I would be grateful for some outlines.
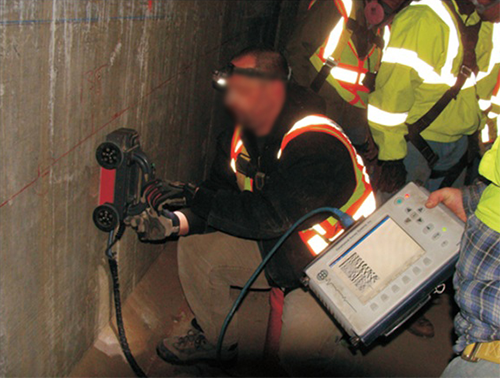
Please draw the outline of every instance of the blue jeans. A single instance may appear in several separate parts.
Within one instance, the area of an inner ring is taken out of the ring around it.
[[[431,171],[425,159],[419,151],[415,148],[413,144],[408,143],[408,152],[404,162],[407,172],[407,182],[412,181],[422,183],[430,192],[438,190],[444,178],[430,179]],[[457,141],[450,143],[444,143],[428,141],[428,143],[436,155],[440,158],[433,169],[440,171],[444,171],[453,167],[462,157],[467,152],[468,144],[468,137],[464,136]],[[464,170],[452,186],[458,188],[463,186],[466,172]]]
[[[441,377],[467,377],[490,378],[496,378],[500,377],[500,364],[495,363],[487,361],[481,360],[477,362],[469,362],[464,360],[460,357],[457,357],[451,361],[443,373]]]

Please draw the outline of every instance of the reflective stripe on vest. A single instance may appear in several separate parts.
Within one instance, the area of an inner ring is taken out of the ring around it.
[[[428,0],[423,0],[416,2],[412,2],[408,8],[425,6],[430,8],[441,20],[449,28],[448,39],[448,45],[445,63],[438,73],[433,66],[421,59],[416,51],[403,48],[389,47],[385,48],[382,58],[382,63],[388,63],[404,65],[413,69],[423,81],[423,84],[434,85],[446,85],[450,87],[456,83],[457,78],[453,71],[454,62],[460,51],[460,42],[461,38],[460,31],[451,10],[442,1]],[[408,112],[402,113],[387,112],[381,109],[372,104],[368,105],[368,122],[375,123],[387,127],[399,127],[405,122],[408,116]],[[476,85],[476,81],[485,76],[485,72],[479,72],[478,77],[473,72],[463,86],[462,90]],[[488,70],[489,73],[493,68],[492,62],[499,58],[500,48],[497,42],[498,52],[492,53]]]
[[[313,116],[308,116],[296,123],[284,137],[278,155],[278,159],[280,159],[284,150],[289,142],[298,136],[306,132],[322,132],[334,136],[344,144],[350,153],[356,177],[356,187],[353,194],[340,210],[350,215],[356,220],[369,215],[375,210],[376,206],[375,198],[373,193],[368,175],[362,159],[357,153],[348,138],[343,132],[341,128],[332,121],[324,116],[315,115]],[[323,221],[306,230],[299,232],[301,238],[313,255],[316,255],[322,252],[328,245],[342,234],[343,230],[335,218],[330,217]]]
[[[242,128],[239,126],[237,126],[234,132],[231,145],[231,159],[230,163],[231,169],[235,172],[238,186],[241,191],[249,191],[253,192],[253,178],[248,177],[242,173],[237,170],[237,161],[240,156],[246,160],[251,160],[241,138],[241,134]]]
[[[333,67],[327,80],[332,86],[336,81],[341,87],[339,93],[343,98],[351,104],[360,107],[366,107],[366,103],[360,97],[360,93],[368,94],[369,90],[362,83],[369,67],[368,60],[373,56],[377,59],[377,64],[373,64],[372,68],[378,65],[379,59],[381,53],[380,49],[374,46],[364,59],[359,59],[351,40],[342,53],[342,58],[335,67]],[[319,71],[324,64],[333,54],[342,36],[346,31],[349,18],[356,9],[357,4],[352,0],[333,0],[341,16],[341,18],[333,28],[326,40],[311,58],[311,61],[317,70]],[[347,57],[351,57],[351,61],[346,63]],[[345,97],[349,93],[349,99]],[[376,51],[378,55],[373,55]]]

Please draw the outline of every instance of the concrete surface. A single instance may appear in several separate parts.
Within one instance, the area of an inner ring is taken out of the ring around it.
[[[155,347],[161,338],[171,335],[180,335],[187,327],[192,315],[183,297],[177,274],[175,244],[170,244],[153,265],[128,299],[124,307],[126,329],[132,350],[139,363],[150,377],[200,377],[213,376],[266,377],[283,375],[282,371],[263,362],[262,355],[268,312],[267,292],[255,292],[250,294],[239,311],[240,342],[239,346],[240,358],[237,366],[224,371],[202,364],[190,367],[169,365],[156,356]],[[389,339],[384,339],[368,351],[363,351],[364,356],[359,364],[357,375],[369,377],[439,377],[452,355],[452,300],[448,292],[436,298],[433,305],[426,311],[426,315],[433,323],[436,329],[436,336],[432,339],[421,339],[402,329]],[[132,372],[122,357],[116,335],[116,326],[111,322],[101,333],[96,342],[72,372],[70,377],[123,377],[132,376]],[[335,372],[337,376],[345,376],[340,370]]]
[[[106,236],[95,229],[90,216],[97,203],[99,172],[94,156],[95,150],[109,132],[121,127],[135,128],[140,132],[143,147],[157,164],[159,177],[197,181],[203,179],[212,151],[214,137],[221,126],[221,112],[212,110],[215,96],[211,86],[211,71],[225,63],[229,56],[249,44],[274,40],[281,2],[277,0],[246,1],[242,0],[0,0],[0,171],[0,376],[62,376],[68,374],[110,318],[109,275],[103,253]],[[119,245],[123,294],[130,293],[162,249],[139,244],[131,233]]]

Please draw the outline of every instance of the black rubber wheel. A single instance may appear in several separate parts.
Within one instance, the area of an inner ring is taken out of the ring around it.
[[[106,204],[101,205],[96,208],[93,213],[93,219],[95,224],[98,229],[105,232],[109,232],[113,230],[118,226],[120,217],[118,212],[114,206],[110,204],[106,203]]]
[[[96,153],[96,159],[100,166],[106,169],[115,169],[119,167],[122,163],[124,156],[119,146],[112,142],[104,142],[97,148]]]

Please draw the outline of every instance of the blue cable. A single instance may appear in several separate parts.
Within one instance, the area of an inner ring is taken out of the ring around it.
[[[295,230],[298,226],[311,217],[318,214],[327,212],[331,214],[340,222],[344,229],[350,228],[354,223],[353,218],[349,215],[336,208],[330,207],[323,207],[312,211],[302,217],[292,225],[278,241],[269,253],[265,257],[247,282],[243,287],[238,297],[235,301],[231,309],[226,317],[220,332],[217,344],[217,360],[221,365],[222,361],[222,347],[225,334],[231,321],[242,302],[248,291],[269,261],[274,255],[284,242]]]

